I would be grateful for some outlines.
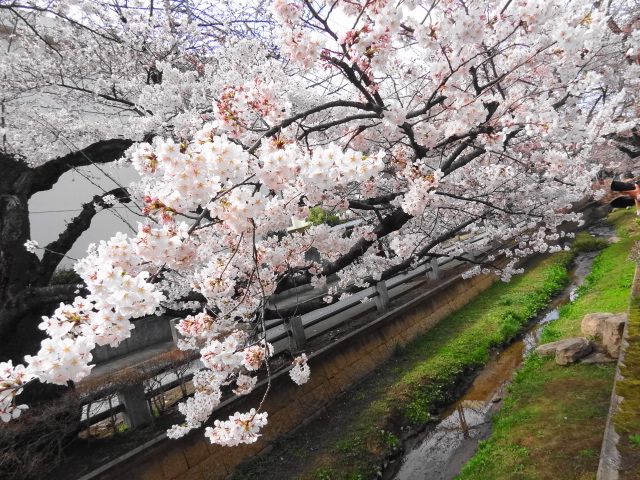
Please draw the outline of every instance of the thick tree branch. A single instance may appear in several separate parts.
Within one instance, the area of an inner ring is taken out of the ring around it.
[[[112,162],[121,158],[125,152],[134,142],[131,140],[117,139],[103,140],[99,141],[85,148],[57,158],[33,169],[34,177],[30,195],[43,191],[51,189],[57,182],[61,175],[74,168],[94,164],[103,164]]]
[[[466,165],[482,154],[486,153],[486,149],[483,147],[475,147],[473,151],[459,158],[453,162],[444,166],[442,170],[445,177],[454,171]]]
[[[443,95],[439,95],[428,102],[421,108],[408,113],[406,117],[407,119],[411,119],[417,117],[426,113],[432,109],[435,106],[444,102],[448,98]]]
[[[435,194],[437,195],[444,196],[455,199],[460,200],[467,202],[473,202],[482,204],[491,208],[492,209],[501,211],[507,214],[514,215],[525,215],[538,217],[542,217],[542,215],[535,215],[530,213],[524,212],[519,212],[502,208],[488,201],[484,200],[474,197],[465,197],[445,192],[436,191]]]
[[[630,158],[634,159],[640,157],[640,150],[638,151],[634,151],[627,147],[623,145],[619,145],[618,144],[617,149],[628,155]]]
[[[361,257],[367,250],[367,249],[379,239],[399,229],[413,217],[406,213],[400,208],[383,218],[373,232],[376,236],[374,240],[369,240],[362,238],[355,243],[348,252],[333,262],[325,266],[321,274],[327,277],[340,271]],[[312,275],[307,272],[283,278],[279,283],[275,293],[279,293],[294,287],[311,283]]]
[[[288,118],[284,120],[279,124],[272,127],[263,134],[261,138],[256,141],[248,150],[249,154],[255,152],[260,146],[262,138],[267,138],[272,136],[299,120],[307,117],[313,114],[321,112],[332,108],[343,107],[348,107],[368,111],[379,111],[380,109],[371,104],[366,104],[358,102],[343,100],[336,100],[312,108]]]
[[[409,141],[411,147],[414,151],[417,159],[424,158],[430,149],[424,146],[417,143],[412,127],[408,122],[404,122],[400,127],[404,132]]]
[[[29,287],[20,292],[19,294],[12,298],[10,303],[4,307],[0,309],[0,338],[4,338],[11,329],[15,328],[27,313],[45,305],[54,303],[71,301],[77,294],[78,286],[74,284],[62,284],[35,288]],[[88,293],[85,291],[80,294]]]
[[[326,130],[330,128],[357,120],[368,119],[374,119],[379,118],[379,114],[375,113],[371,113],[369,114],[364,114],[354,115],[328,122],[318,124],[311,127],[305,127],[303,133],[298,137],[299,141],[303,139],[313,132],[322,131]]]

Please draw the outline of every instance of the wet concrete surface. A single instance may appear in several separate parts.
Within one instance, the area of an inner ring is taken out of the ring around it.
[[[398,480],[447,480],[455,478],[463,466],[474,456],[479,441],[489,438],[491,434],[491,415],[500,409],[508,387],[516,370],[522,363],[525,357],[537,346],[542,328],[547,323],[558,318],[560,306],[576,299],[576,290],[590,271],[592,262],[598,252],[581,254],[576,257],[571,273],[573,282],[564,292],[554,299],[548,306],[534,321],[532,326],[516,341],[500,352],[495,354],[474,380],[467,392],[440,414],[437,424],[418,437],[407,442],[408,450],[401,462],[400,466],[393,479]]]

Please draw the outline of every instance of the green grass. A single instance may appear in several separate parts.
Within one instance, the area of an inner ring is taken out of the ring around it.
[[[594,237],[585,231],[582,231],[577,234],[575,239],[572,244],[572,248],[577,251],[583,252],[587,252],[600,251],[609,246],[609,242],[604,239]]]
[[[482,443],[476,456],[466,465],[458,478],[462,480],[510,479],[594,479],[598,461],[598,454],[604,429],[615,368],[613,364],[605,365],[584,365],[558,366],[551,357],[543,359],[532,353],[518,373],[503,408],[493,419],[493,433],[490,439]],[[594,261],[593,268],[577,301],[562,308],[559,319],[544,329],[541,343],[569,337],[580,336],[580,322],[585,314],[597,312],[619,312],[627,310],[631,285],[635,266],[627,259],[636,231],[633,217],[627,212],[617,212],[609,218],[617,228],[621,241],[606,248]]]

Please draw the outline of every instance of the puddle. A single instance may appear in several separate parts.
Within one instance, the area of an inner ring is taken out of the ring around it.
[[[392,478],[396,480],[447,480],[455,478],[464,464],[472,458],[477,449],[477,443],[488,438],[491,434],[490,416],[501,408],[503,397],[516,369],[521,365],[525,357],[537,346],[542,328],[546,323],[559,318],[559,310],[561,306],[575,299],[577,287],[582,284],[591,267],[592,262],[597,253],[587,253],[576,256],[571,273],[573,281],[571,285],[548,305],[544,312],[537,317],[533,326],[524,333],[521,338],[502,351],[494,355],[473,382],[467,392],[440,415],[438,423],[426,432],[417,445],[406,453],[398,470]]]
[[[602,219],[600,219],[591,223],[587,228],[587,232],[596,237],[602,238],[606,238],[615,237],[616,233],[615,229],[612,224],[609,223]]]

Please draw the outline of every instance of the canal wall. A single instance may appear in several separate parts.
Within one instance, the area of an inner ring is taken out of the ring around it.
[[[165,342],[169,342],[173,340],[170,321],[173,317],[165,315],[158,316],[153,315],[134,320],[133,321],[135,328],[130,332],[130,336],[124,340],[116,347],[112,347],[108,345],[96,346],[92,352],[93,362],[98,366],[122,357]]]
[[[233,448],[211,445],[203,435],[203,428],[179,440],[170,440],[163,434],[85,476],[81,480],[106,480],[116,478],[151,480],[222,480],[232,472],[236,466],[266,449],[275,438],[294,430],[310,420],[330,402],[390,357],[398,346],[404,345],[435,326],[443,318],[465,305],[493,283],[497,277],[491,275],[482,275],[467,279],[457,276],[428,291],[418,295],[405,304],[382,314],[375,320],[309,356],[308,362],[312,373],[308,383],[299,387],[293,383],[285,369],[272,377],[268,395],[262,408],[269,413],[269,423],[258,442]],[[237,411],[247,411],[258,404],[267,387],[267,382],[263,380],[249,396],[231,399],[221,404],[214,413],[213,418],[223,419]]]

